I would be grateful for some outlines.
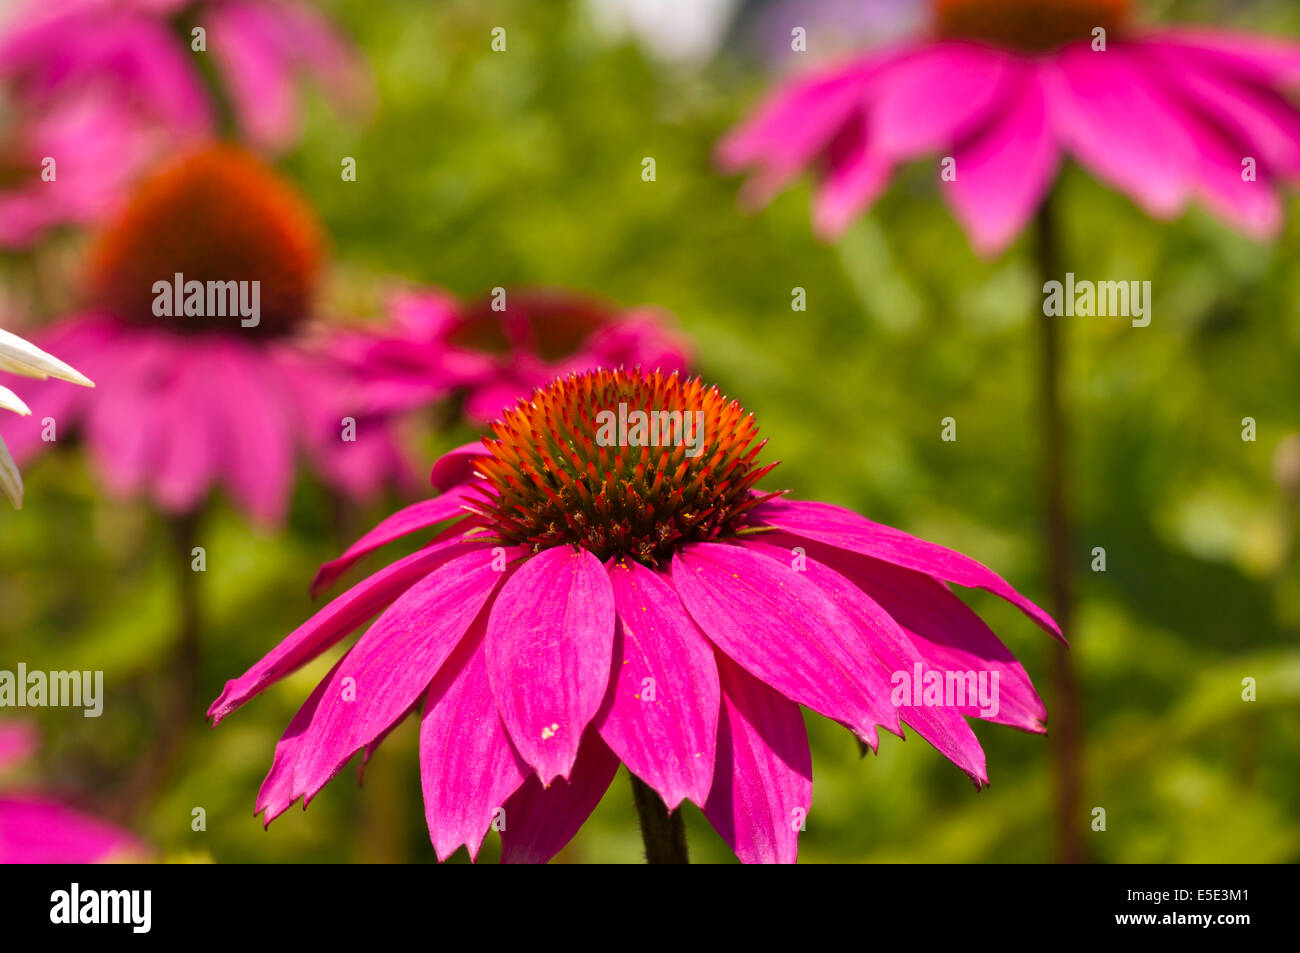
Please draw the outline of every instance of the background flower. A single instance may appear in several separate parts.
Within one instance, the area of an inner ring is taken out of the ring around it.
[[[730,170],[755,165],[759,171],[748,187],[751,200],[764,201],[804,169],[816,170],[819,182],[813,220],[820,235],[836,237],[888,187],[898,165],[920,157],[951,157],[953,176],[942,180],[942,192],[979,252],[1001,252],[1023,229],[1056,177],[1062,158],[1071,155],[1105,183],[1123,191],[1155,218],[1174,218],[1195,196],[1236,228],[1259,238],[1276,236],[1282,217],[1277,185],[1300,177],[1300,109],[1286,94],[1300,87],[1300,43],[1213,29],[1139,28],[1125,0],[996,0],[936,0],[930,33],[795,79],[774,93],[758,113],[721,142],[718,155]],[[1093,29],[1104,30],[1104,51],[1096,50]],[[1249,179],[1242,172],[1248,156],[1254,164]]]
[[[109,491],[117,495],[147,494],[166,512],[183,513],[195,510],[219,482],[254,520],[270,525],[284,520],[299,455],[307,457],[322,477],[348,496],[366,497],[406,472],[387,421],[361,413],[360,381],[305,332],[314,317],[314,298],[323,262],[324,238],[306,201],[258,159],[236,148],[219,145],[186,155],[147,178],[121,216],[100,233],[90,252],[86,280],[88,308],[36,335],[39,341],[85,366],[102,384],[94,401],[37,384],[29,393],[64,432],[80,430]],[[231,282],[259,288],[257,324],[245,328],[245,316],[158,315],[156,281],[163,281],[168,312],[179,305],[172,291],[178,273],[186,283]],[[50,446],[38,421],[19,421],[4,432],[19,462]]]
[[[6,145],[0,171],[0,246],[25,247],[55,224],[91,225],[116,211],[132,179],[173,150],[184,149],[220,133],[227,108],[232,132],[260,150],[280,152],[297,142],[303,110],[297,92],[298,74],[306,72],[325,89],[334,104],[354,111],[365,107],[369,82],[355,52],[317,11],[294,0],[21,0],[0,21],[0,142]],[[201,57],[212,56],[222,87],[211,87]],[[193,51],[191,30],[197,26],[206,30],[206,51]]]
[[[668,371],[686,369],[688,346],[684,337],[672,331],[667,316],[650,307],[621,311],[593,297],[559,289],[504,289],[473,302],[463,304],[444,291],[415,289],[392,294],[389,303],[390,323],[384,330],[341,336],[340,350],[367,384],[369,407],[377,411],[412,409],[453,394],[463,402],[465,416],[475,424],[486,423],[507,406],[558,376],[595,367],[641,366]]]

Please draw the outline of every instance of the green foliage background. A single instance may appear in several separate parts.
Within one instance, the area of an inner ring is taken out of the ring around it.
[[[808,186],[796,186],[756,215],[737,206],[737,181],[717,174],[710,153],[719,135],[750,110],[773,77],[727,51],[701,68],[666,67],[595,31],[576,3],[344,0],[329,5],[365,52],[378,82],[377,110],[368,123],[348,128],[314,100],[303,145],[282,164],[317,204],[335,242],[328,310],[353,321],[378,318],[383,289],[404,281],[436,284],[472,296],[498,285],[542,283],[588,289],[627,305],[661,305],[697,343],[699,371],[755,412],[780,466],[774,484],[848,507],[976,556],[1039,602],[1046,602],[1039,538],[1035,328],[1039,300],[1029,237],[992,263],[976,259],[936,194],[930,169],[908,168],[878,206],[834,246],[811,238]],[[1300,508],[1273,472],[1279,444],[1300,428],[1300,203],[1289,195],[1286,231],[1274,246],[1252,245],[1196,209],[1175,223],[1156,223],[1073,166],[1059,182],[1064,262],[1080,277],[1149,277],[1156,292],[1150,328],[1104,318],[1064,319],[1079,613],[1073,651],[1084,687],[1087,764],[1085,806],[1106,808],[1107,832],[1087,832],[1092,857],[1104,861],[1300,861],[1300,580],[1296,541]],[[26,468],[29,499],[22,513],[0,509],[0,667],[105,669],[109,697],[98,721],[62,709],[37,712],[47,743],[24,778],[133,825],[169,860],[259,861],[432,861],[421,807],[414,719],[389,736],[359,788],[347,770],[304,813],[294,808],[263,834],[251,808],[280,732],[335,656],[307,667],[209,732],[196,709],[182,759],[150,795],[124,800],[127,780],[155,742],[177,602],[165,526],[144,504],[105,500],[77,452],[66,448]],[[852,737],[810,715],[815,790],[802,861],[1037,861],[1051,858],[1047,740],[978,722],[993,786],[982,794],[922,740],[883,737],[879,755],[860,759]],[[349,514],[305,477],[285,533],[259,535],[219,498],[204,523],[202,706],[314,610],[306,589],[316,566],[401,502],[394,497]],[[561,860],[635,862],[642,856],[627,780],[623,774]],[[1049,640],[1015,611],[979,592],[969,598],[1024,663],[1049,704]],[[1163,5],[1167,13],[1298,35],[1300,16],[1293,3]],[[695,860],[734,860],[694,806],[685,807]],[[32,260],[13,258],[1,274],[15,297],[30,286]],[[421,460],[469,437],[461,430],[419,444]],[[507,27],[508,53],[489,52],[489,31]],[[343,155],[357,158],[358,182],[339,181]],[[957,442],[940,441],[940,418],[957,418]],[[791,312],[792,287],[807,288],[808,311]],[[641,181],[641,157],[657,159],[657,182]],[[1095,546],[1107,550],[1107,572],[1088,570]],[[1258,440],[1242,441],[1242,417],[1256,418]],[[1258,701],[1241,700],[1244,677],[1257,679]],[[206,809],[207,831],[191,831],[192,808]],[[74,255],[75,237],[49,255]]]

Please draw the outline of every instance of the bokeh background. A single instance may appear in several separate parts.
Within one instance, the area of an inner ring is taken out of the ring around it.
[[[833,246],[811,237],[808,186],[795,186],[758,214],[737,205],[738,181],[717,174],[711,150],[775,79],[831,50],[877,42],[916,17],[915,3],[822,3],[709,4],[656,25],[615,2],[340,0],[322,5],[361,49],[377,82],[376,110],[366,123],[343,124],[313,96],[302,143],[278,164],[317,205],[334,245],[325,311],[360,324],[379,316],[385,291],[403,282],[432,283],[473,298],[498,285],[558,284],[668,310],[695,343],[699,372],[754,411],[779,466],[772,484],[843,505],[975,556],[1043,603],[1033,321],[1042,319],[1029,238],[992,263],[976,258],[937,195],[931,168],[909,169],[876,207]],[[1107,318],[1062,318],[1071,356],[1065,386],[1071,421],[1078,612],[1073,653],[1083,687],[1087,805],[1106,808],[1107,831],[1087,833],[1090,857],[1102,862],[1300,861],[1300,566],[1300,200],[1288,195],[1286,229],[1275,245],[1254,245],[1198,210],[1161,224],[1072,167],[1059,184],[1064,260],[1077,275],[1149,278],[1156,298],[1149,328]],[[293,675],[210,732],[201,708],[314,610],[306,589],[316,567],[403,501],[395,495],[352,513],[304,477],[285,531],[259,534],[218,497],[203,525],[201,706],[189,714],[181,756],[141,784],[138,770],[159,736],[178,599],[165,526],[146,504],[106,499],[73,449],[24,467],[29,496],[21,513],[0,507],[0,668],[104,669],[108,691],[101,719],[65,709],[32,710],[46,741],[25,778],[137,831],[168,861],[433,861],[423,819],[413,718],[383,743],[358,788],[348,768],[304,812],[294,808],[264,833],[251,809],[276,739],[337,652]],[[979,722],[993,785],[982,793],[923,741],[883,736],[879,755],[862,757],[848,732],[810,714],[815,790],[801,861],[1040,861],[1052,858],[1047,740]],[[73,233],[0,261],[0,301],[35,317],[59,313],[82,236]],[[637,862],[643,855],[625,771],[559,861]],[[1149,14],[1300,36],[1300,7],[1274,2],[1148,4]],[[964,593],[1026,666],[1051,710],[1047,637],[996,598]],[[684,806],[694,860],[735,860],[694,806]],[[474,436],[463,425],[411,444],[420,461]],[[810,53],[789,51],[789,24],[807,25]],[[343,155],[357,158],[357,182],[339,181]],[[489,50],[491,29],[507,28],[507,53]],[[958,440],[940,440],[941,418],[956,418]],[[1089,570],[1094,546],[1107,552],[1106,572]],[[791,311],[793,287],[806,288],[807,311]],[[1242,417],[1257,421],[1257,440],[1242,440]],[[656,182],[641,179],[645,156],[657,160]],[[193,808],[206,810],[206,832],[191,830]],[[1242,701],[1245,677],[1257,680],[1257,701]]]

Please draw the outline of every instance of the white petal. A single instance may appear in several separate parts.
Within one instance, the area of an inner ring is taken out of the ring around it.
[[[14,334],[0,328],[0,368],[25,376],[40,378],[54,377],[84,386],[94,387],[93,382],[70,366]]]
[[[15,508],[21,509],[23,492],[23,486],[20,474],[2,438],[0,438],[0,489],[9,499]]]
[[[20,415],[26,416],[31,413],[30,408],[11,390],[0,384],[0,409],[10,410]]]

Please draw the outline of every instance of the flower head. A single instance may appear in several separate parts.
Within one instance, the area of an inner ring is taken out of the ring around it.
[[[338,597],[227,688],[208,713],[218,721],[269,685],[324,652],[377,613],[379,617],[317,687],[282,737],[256,806],[268,823],[301,796],[307,802],[360,750],[370,753],[395,724],[416,709],[421,713],[420,758],[429,831],[440,860],[464,843],[475,856],[499,809],[504,811],[503,859],[544,862],[567,842],[603,795],[620,762],[658,792],[670,810],[691,799],[744,861],[792,861],[813,787],[800,704],[838,721],[874,749],[880,728],[900,734],[907,723],[982,786],[987,780],[984,755],[965,718],[979,717],[1039,733],[1047,715],[1022,666],[947,583],[989,589],[1059,636],[1051,619],[990,570],[967,557],[828,504],[792,501],[754,488],[773,466],[759,463],[756,422],[738,404],[696,380],[619,369],[591,371],[556,380],[504,412],[483,442],[456,450],[436,462],[431,479],[443,493],[387,518],[317,576],[327,586],[363,556],[400,537],[446,524],[423,549],[392,563]],[[896,674],[926,682],[993,681],[998,702],[897,694]]]
[[[122,212],[94,238],[88,261],[85,310],[46,329],[38,340],[82,365],[101,384],[98,401],[39,387],[32,393],[58,428],[80,428],[109,489],[122,495],[146,492],[168,512],[191,511],[220,482],[259,523],[280,521],[293,485],[295,456],[302,450],[326,480],[348,495],[365,495],[405,472],[386,418],[362,414],[358,379],[314,337],[315,300],[323,263],[324,237],[306,200],[259,159],[234,146],[216,145],[185,155],[145,178]],[[35,422],[6,431],[16,458],[23,459],[50,445]]]
[[[596,367],[641,366],[684,371],[688,358],[688,344],[670,330],[665,316],[650,308],[620,311],[595,298],[565,290],[541,288],[501,289],[479,300],[465,303],[442,291],[426,289],[402,291],[391,296],[389,326],[379,331],[347,334],[342,349],[367,381],[371,406],[377,410],[414,408],[448,396],[462,399],[466,417],[475,424],[488,423],[504,407],[558,376]]]
[[[813,224],[824,237],[835,237],[882,194],[899,164],[925,156],[952,160],[941,180],[942,192],[978,252],[996,255],[1012,241],[1042,201],[1065,157],[1070,155],[1102,181],[1128,194],[1152,217],[1172,218],[1196,198],[1240,231],[1257,238],[1273,235],[1281,224],[1278,185],[1300,177],[1300,110],[1286,92],[1300,85],[1300,44],[1207,29],[1140,29],[1123,0],[932,0],[932,26],[927,35],[788,82],[753,116],[720,144],[719,159],[728,169],[758,168],[747,194],[763,202],[804,169],[813,169],[819,181]]]

